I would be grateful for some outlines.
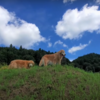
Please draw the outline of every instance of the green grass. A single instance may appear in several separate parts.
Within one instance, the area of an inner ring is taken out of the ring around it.
[[[8,67],[9,66],[5,65],[0,68],[0,100],[100,100],[100,73],[85,72],[85,71],[78,68],[75,68],[71,66],[59,66],[61,65],[54,66],[42,67],[36,66],[29,69],[8,69]]]

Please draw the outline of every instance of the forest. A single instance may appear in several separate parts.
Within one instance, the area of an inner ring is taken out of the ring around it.
[[[79,57],[72,62],[75,68],[76,67],[83,69],[87,71],[98,72],[100,71],[100,54],[92,53]]]
[[[0,47],[0,65],[7,64],[8,66],[10,62],[15,59],[31,60],[33,60],[34,61],[36,65],[38,65],[40,60],[41,60],[42,56],[44,56],[46,54],[52,54],[56,52],[54,52],[46,51],[41,49],[40,47],[39,50],[27,49],[26,49],[21,46],[20,47],[19,49],[15,48],[16,47],[11,44],[9,47]],[[85,70],[86,71],[99,72],[100,70],[100,54],[90,53],[91,54],[84,55],[80,57],[79,57],[71,62],[70,61],[68,58],[64,57],[61,62],[61,65],[74,65],[72,66],[77,67]]]

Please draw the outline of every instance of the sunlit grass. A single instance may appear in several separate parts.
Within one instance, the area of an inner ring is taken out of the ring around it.
[[[73,66],[67,66],[69,65],[61,66],[59,65],[55,66],[51,66],[43,67],[35,66],[29,69],[8,69],[8,67],[9,66],[5,65],[0,68],[0,100],[40,100],[99,100],[100,98],[100,74],[98,73],[87,72],[78,68],[74,68]]]

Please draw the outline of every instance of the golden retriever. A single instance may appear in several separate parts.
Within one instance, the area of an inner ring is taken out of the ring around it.
[[[26,68],[26,69],[30,68],[30,67],[35,65],[34,61],[30,60],[14,60],[10,62],[9,67],[10,68]]]
[[[52,54],[48,54],[44,55],[40,61],[39,66],[43,66],[52,65],[61,64],[61,62],[62,58],[66,55],[64,50],[61,50],[56,53]]]

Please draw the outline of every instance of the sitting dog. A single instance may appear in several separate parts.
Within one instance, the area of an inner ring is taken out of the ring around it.
[[[26,69],[30,68],[30,67],[35,65],[35,63],[31,60],[14,60],[10,62],[9,67],[10,68],[26,68]]]
[[[44,55],[40,61],[39,66],[43,66],[52,65],[61,64],[61,62],[62,58],[66,55],[64,50],[61,50],[56,53],[52,54],[48,54]]]

